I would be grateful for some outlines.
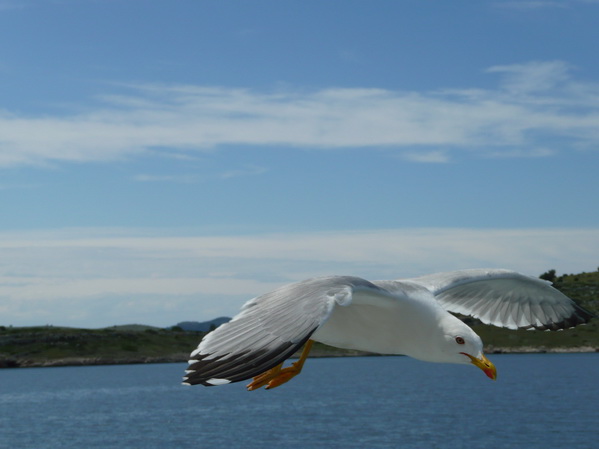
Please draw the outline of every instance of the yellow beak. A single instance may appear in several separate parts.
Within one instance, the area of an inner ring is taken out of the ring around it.
[[[466,353],[462,353],[471,359],[471,363],[482,370],[487,376],[493,380],[496,380],[497,376],[497,371],[495,367],[492,362],[491,363],[483,353],[480,358],[476,358]]]

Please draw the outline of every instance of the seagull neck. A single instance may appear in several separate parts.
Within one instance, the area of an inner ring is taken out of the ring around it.
[[[410,318],[410,322],[405,325],[409,333],[405,336],[408,338],[403,338],[401,343],[402,353],[414,358],[425,361],[435,361],[437,358],[438,346],[437,342],[444,336],[437,323],[445,319],[444,315],[447,313],[442,310],[429,310],[414,314]],[[433,319],[430,318],[433,314]]]

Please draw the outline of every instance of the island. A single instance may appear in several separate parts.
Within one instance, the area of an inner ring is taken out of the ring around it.
[[[230,319],[224,316],[205,322],[182,322],[167,328],[161,328],[137,324],[114,326],[98,329],[69,328],[49,325],[28,327],[13,327],[9,325],[0,325],[0,368],[40,367],[115,364],[186,362],[191,352],[208,332]],[[485,325],[469,317],[462,317],[485,342],[485,351],[490,354],[498,353],[563,352],[599,352],[599,317],[586,325],[558,332],[546,332],[502,329]],[[539,277],[553,282],[554,286],[589,311],[599,315],[599,268],[597,271],[557,276],[554,269],[544,273]],[[314,357],[365,356],[373,354],[336,348],[317,343],[310,354]]]

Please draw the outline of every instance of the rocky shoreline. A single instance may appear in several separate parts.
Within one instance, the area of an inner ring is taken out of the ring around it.
[[[24,359],[14,359],[12,358],[0,359],[0,368],[22,368],[45,367],[74,366],[85,366],[108,365],[166,363],[182,363],[188,360],[188,353],[179,353],[167,356],[157,357],[132,357],[112,359],[97,357],[74,357],[55,359],[38,360]],[[521,347],[498,347],[488,346],[485,352],[488,354],[519,354],[552,353],[599,353],[599,347],[593,347],[589,346],[569,348],[558,347],[554,348],[525,346]],[[361,351],[342,351],[336,352],[320,351],[316,350],[310,355],[315,358],[326,357],[351,357],[374,356],[380,355]]]
[[[187,360],[188,355],[178,354],[164,357],[133,357],[113,359],[97,357],[74,357],[55,359],[38,360],[24,359],[0,359],[0,368],[20,368],[43,367],[74,366],[114,365],[123,364],[136,364],[159,363],[179,363]]]
[[[546,347],[542,346],[538,347],[527,346],[517,347],[507,347],[505,348],[489,346],[484,350],[488,354],[510,354],[521,353],[525,354],[536,353],[590,353],[599,352],[599,347],[586,346],[569,348],[561,347]]]

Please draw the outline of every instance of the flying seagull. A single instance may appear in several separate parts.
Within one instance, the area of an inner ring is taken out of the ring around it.
[[[183,384],[221,385],[253,378],[247,390],[278,387],[300,373],[314,341],[337,347],[386,354],[401,354],[425,361],[476,365],[491,379],[496,380],[496,367],[484,356],[482,340],[473,330],[449,312],[472,316],[487,324],[514,329],[560,330],[588,322],[594,316],[543,280],[502,269],[469,269],[428,275],[411,279],[371,281],[351,276],[333,276],[314,278],[287,285],[248,301],[234,318],[206,335],[191,355]],[[300,359],[284,369],[282,363],[304,345]]]

